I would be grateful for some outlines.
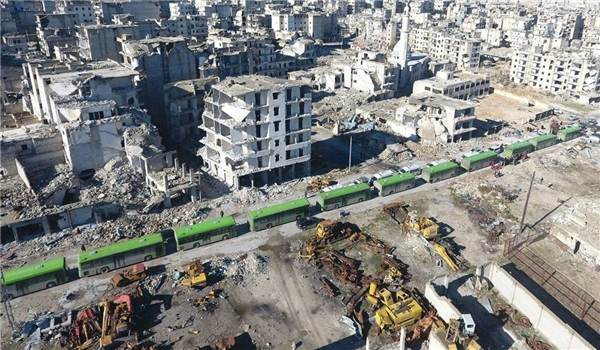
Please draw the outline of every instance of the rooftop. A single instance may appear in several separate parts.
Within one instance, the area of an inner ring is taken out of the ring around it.
[[[410,104],[417,105],[419,104],[436,107],[449,107],[458,110],[470,108],[477,106],[477,104],[472,102],[466,101],[428,93],[420,93],[422,94],[411,95],[409,101]]]
[[[254,75],[252,76],[243,76],[232,78],[229,77],[220,83],[213,85],[213,88],[226,93],[232,96],[241,96],[251,92],[266,90],[275,90],[287,87],[306,85],[298,81],[294,81],[263,76]]]

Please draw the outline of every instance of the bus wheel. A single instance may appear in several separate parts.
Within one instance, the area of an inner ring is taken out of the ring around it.
[[[270,223],[266,225],[267,230],[268,229],[272,228],[273,225]]]
[[[51,288],[56,286],[56,283],[54,282],[49,282],[48,284],[47,282],[46,288]]]
[[[144,257],[144,261],[148,261],[152,260],[152,256],[150,255],[148,255]]]
[[[228,235],[224,235],[222,238],[222,240],[226,240],[230,238],[229,237]]]
[[[12,294],[8,294],[5,296],[3,296],[2,301],[8,301],[13,299],[13,295]]]
[[[338,203],[337,205],[336,203],[334,206],[334,209],[338,209],[339,207]]]
[[[364,199],[363,198],[359,198],[358,202],[363,202]]]
[[[388,195],[393,195],[394,193],[393,189],[392,191],[390,191]]]
[[[408,190],[412,187],[410,186],[408,186],[407,185],[406,190]]]
[[[199,243],[194,243],[193,246],[193,248],[197,248],[201,246],[200,245]]]
[[[296,220],[299,220],[303,217],[299,215],[297,217],[296,215]]]
[[[101,268],[100,272],[103,274],[107,273],[111,270],[107,267],[102,267],[104,268]]]

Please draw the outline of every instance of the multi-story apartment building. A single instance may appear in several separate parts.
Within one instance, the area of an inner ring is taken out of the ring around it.
[[[457,77],[454,72],[448,71],[438,71],[435,76],[431,78],[415,81],[413,85],[413,94],[427,93],[446,96],[457,99],[466,100],[484,96],[489,94],[490,84],[490,77],[473,75]]]
[[[113,17],[115,15],[126,14],[130,14],[135,21],[143,21],[147,19],[160,19],[160,6],[157,0],[133,1],[98,0],[95,5],[96,15],[100,20],[100,24],[114,24]]]
[[[271,27],[276,32],[284,31],[287,32],[296,32],[294,31],[302,32],[315,39],[319,39],[323,37],[325,33],[325,21],[329,19],[325,14],[312,12],[308,13],[294,13],[280,11],[271,13]]]
[[[170,18],[176,18],[182,16],[192,15],[196,14],[196,8],[193,4],[185,2],[180,2],[176,3],[169,3]]]
[[[209,91],[211,86],[218,83],[219,79],[215,77],[210,78],[186,80],[165,84],[164,88],[165,108],[166,106],[165,117],[158,121],[160,124],[156,126],[161,128],[166,137],[165,140],[166,144],[172,148],[180,145],[185,141],[184,148],[193,142],[198,142],[201,136],[199,127],[201,123],[201,116],[204,110],[204,95]]]
[[[191,36],[201,40],[205,39],[208,34],[208,20],[206,16],[200,15],[184,15],[186,16],[172,17],[170,19],[161,21],[161,22],[169,36]]]
[[[442,62],[445,61],[455,63],[458,70],[468,70],[478,67],[480,59],[481,45],[481,40],[468,38],[464,34],[451,33],[448,29],[444,29],[435,27],[413,29],[410,34],[409,39],[411,50],[419,52],[428,53],[434,60]]]
[[[213,86],[205,100],[205,110],[202,116],[203,122],[201,126],[207,136],[200,141],[204,145],[198,152],[211,173],[235,188],[243,186],[259,186],[276,181],[281,182],[310,174],[312,89],[308,86],[300,82],[267,77],[244,76],[225,80]]]
[[[512,57],[510,80],[518,84],[524,84],[534,88],[557,94],[564,94],[575,97],[592,96],[600,93],[600,61],[589,53],[561,52],[551,51],[545,54],[540,47],[526,47],[521,50],[515,50]]]
[[[95,10],[92,1],[86,0],[57,0],[55,13],[60,14],[76,14],[81,25],[96,24],[95,14]]]
[[[90,25],[79,27],[76,35],[78,40],[78,48],[81,57],[90,60],[98,60],[111,59],[115,61],[120,61],[121,57],[119,53],[121,50],[121,42],[117,42],[117,38],[122,38],[124,35],[131,39],[140,39],[140,33],[138,25]]]

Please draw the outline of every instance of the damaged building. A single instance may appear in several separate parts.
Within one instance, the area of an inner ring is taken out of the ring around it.
[[[208,134],[201,141],[203,146],[198,153],[211,173],[235,188],[243,186],[260,186],[274,181],[281,182],[310,174],[312,91],[310,87],[299,82],[259,76],[245,76],[228,79],[213,86],[206,99],[206,105],[201,128]]]
[[[466,100],[473,99],[489,95],[490,89],[490,80],[488,76],[469,75],[469,76],[464,75],[458,76],[455,72],[442,70],[436,73],[436,77],[415,81],[413,85],[413,94],[428,93],[436,94],[457,99]]]
[[[55,102],[65,98],[77,97],[87,101],[95,101],[114,100],[117,106],[126,106],[139,107],[137,92],[135,81],[138,75],[136,71],[111,61],[101,61],[84,64],[80,62],[66,63],[55,61],[34,61],[23,65],[28,84],[30,88],[24,96],[24,108],[34,114],[40,121],[45,120],[52,124],[57,125],[67,120],[61,118]]]
[[[164,85],[173,82],[198,78],[194,54],[188,47],[187,39],[182,37],[170,38],[160,37],[151,39],[132,40],[117,38],[117,41],[121,43],[122,47],[121,55],[123,64],[133,70],[139,72],[139,80],[136,85],[140,92],[140,99],[142,103],[142,108],[147,109],[155,124],[159,125],[159,120],[164,113],[165,108],[164,91]]]
[[[196,150],[200,146],[196,144],[201,137],[199,126],[201,123],[201,116],[204,109],[204,97],[211,87],[220,80],[216,77],[206,78],[180,81],[173,83],[164,85],[165,110],[165,114],[164,118],[160,118],[157,126],[166,132],[166,144],[171,148],[175,148],[179,146],[186,149],[195,147]],[[195,156],[195,149],[192,154]]]
[[[437,143],[451,143],[471,139],[472,133],[477,128],[473,127],[475,105],[475,103],[450,98],[438,95],[427,93],[423,94],[411,95],[406,106],[399,107],[396,114],[396,122],[389,123],[393,130],[405,137],[412,138],[418,137],[423,141],[427,141]]]

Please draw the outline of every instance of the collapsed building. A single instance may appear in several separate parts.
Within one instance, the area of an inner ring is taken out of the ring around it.
[[[417,137],[424,141],[439,143],[449,143],[468,140],[472,137],[472,132],[477,129],[472,125],[475,118],[474,112],[476,105],[471,102],[454,99],[442,96],[428,93],[413,95],[408,99],[408,105],[397,108],[396,120],[388,123],[393,130],[405,137],[412,138]]]
[[[210,173],[223,180],[229,185],[238,188],[242,186],[259,186],[275,181],[279,182],[310,174],[312,92],[311,88],[303,83],[267,77],[253,76],[244,76],[229,79],[213,86],[206,99],[206,106],[201,127],[206,133],[206,137],[201,140],[203,147],[198,151]]]

